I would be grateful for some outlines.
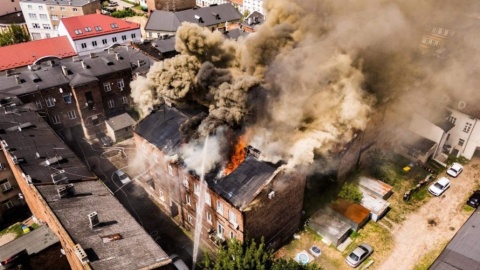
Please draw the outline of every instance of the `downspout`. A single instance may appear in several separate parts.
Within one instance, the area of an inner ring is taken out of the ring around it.
[[[475,128],[477,121],[477,119],[475,119],[475,121],[473,125],[472,129],[469,135],[462,151],[462,155],[464,153],[466,146],[467,146],[470,139],[471,135],[473,132]]]

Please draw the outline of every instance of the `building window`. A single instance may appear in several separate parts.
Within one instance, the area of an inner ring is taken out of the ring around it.
[[[102,27],[100,26],[96,26],[94,27],[96,31],[102,31]]]
[[[54,20],[58,20],[58,15],[51,15],[51,19]]]
[[[122,37],[122,41],[125,41],[127,39],[126,35],[122,35],[121,39]]]
[[[0,181],[0,184],[2,192],[6,192],[11,190],[12,188],[12,187],[8,180],[7,179],[3,179],[5,180]]]
[[[43,29],[51,29],[51,26],[48,24],[43,24]]]
[[[8,202],[3,203],[4,208],[7,209],[7,210],[12,208],[13,207],[13,203],[10,201],[6,201]]]
[[[206,214],[206,218],[208,223],[212,224],[212,214],[211,216],[210,212],[207,211]]]
[[[85,43],[81,43],[81,48],[83,49],[87,48],[87,44]]]
[[[121,100],[122,98],[122,104],[128,104],[128,98],[126,96],[122,96]]]
[[[459,139],[458,145],[461,146],[463,146],[465,142],[465,140],[461,139]]]
[[[196,183],[194,183],[194,194],[198,196],[199,194],[199,185]]]
[[[41,100],[36,100],[35,102],[36,106],[38,109],[42,109],[42,104]]]
[[[234,231],[230,231],[230,239],[234,239],[235,237],[234,233],[232,232]]]
[[[449,118],[449,122],[452,122],[450,123],[455,124],[456,120],[456,118],[451,116]]]
[[[73,11],[76,12],[79,10],[77,8],[73,8]]]
[[[55,7],[54,6],[50,6],[49,9],[51,10],[55,10]]]
[[[68,16],[64,15],[61,15],[61,18],[66,18]]]
[[[54,25],[53,28],[54,30],[58,30],[58,25]]]
[[[43,6],[39,6],[39,10],[43,10]]]
[[[29,19],[37,19],[37,15],[33,13],[29,13],[28,16],[29,14]]]
[[[111,91],[111,86],[109,82],[107,82],[103,84],[104,88],[104,91],[107,92]]]
[[[64,102],[67,104],[71,104],[72,102],[72,95],[71,93],[67,93],[63,95]]]
[[[165,201],[165,196],[163,190],[160,190],[160,199],[161,201]]]
[[[108,108],[112,108],[116,105],[114,105],[114,101],[115,100],[111,99],[107,101],[108,107]]]
[[[187,194],[186,193],[185,200],[186,198],[186,203],[187,205],[191,205],[191,203],[190,196]]]
[[[205,203],[210,206],[211,206],[211,197],[210,195],[206,190],[205,195]]]
[[[187,218],[188,223],[193,224],[193,217],[190,215],[188,215]]]
[[[70,111],[67,112],[67,113],[70,120],[76,119],[76,114],[74,110]]]
[[[221,202],[219,201],[216,202],[217,208],[217,213],[220,213],[218,214],[223,215],[223,206]]]
[[[110,24],[112,29],[118,28],[118,25],[115,23],[111,23],[113,24]]]
[[[89,32],[92,31],[91,27],[86,27],[84,28],[85,32]]]
[[[55,106],[55,99],[51,97],[47,97],[45,100],[46,104],[47,107],[51,107]]]
[[[131,38],[134,39],[136,38],[136,34],[134,32],[132,35],[131,33]]]
[[[97,46],[97,41],[92,41],[92,45],[93,47]]]
[[[65,7],[60,7],[61,12],[62,11],[65,11]]]
[[[27,7],[28,9],[32,9],[32,5],[28,5]]]
[[[105,44],[103,45],[107,44],[107,39],[102,39],[102,44]]]
[[[43,20],[48,20],[48,18],[46,14],[39,14],[40,19]]]
[[[119,79],[118,81],[117,79],[117,84],[121,92],[122,90],[123,92],[124,85],[124,81],[123,79]]]
[[[57,115],[52,115],[51,118],[52,123],[55,124],[59,124],[60,122],[60,117]]]
[[[37,23],[34,23],[33,22],[32,27],[35,28],[39,29],[40,27],[41,26]]]
[[[117,38],[116,37],[112,37],[112,42],[117,42]]]
[[[77,35],[79,35],[83,33],[82,30],[78,29],[74,30],[74,33]]]
[[[228,211],[229,215],[229,220],[232,224],[236,224],[236,216],[234,212],[230,210]]]
[[[463,130],[464,132],[469,133],[472,127],[472,124],[470,123],[466,123],[466,124]]]
[[[217,226],[217,236],[223,239],[224,237],[224,228],[222,224],[218,223]]]

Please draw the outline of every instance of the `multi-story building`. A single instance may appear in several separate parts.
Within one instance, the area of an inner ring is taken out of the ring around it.
[[[0,91],[5,95],[16,96],[24,103],[31,103],[48,120],[55,130],[69,140],[75,136],[73,130],[79,128],[88,139],[95,137],[97,133],[106,131],[105,121],[124,112],[130,108],[131,101],[129,85],[134,73],[143,73],[153,64],[153,60],[144,54],[130,47],[119,46],[104,52],[83,57],[75,57],[61,60],[54,58],[46,58],[44,62],[39,62],[25,70],[6,70],[7,76],[0,77]]]
[[[0,6],[0,16],[7,14],[14,13],[21,11],[20,4],[20,0],[12,0],[8,1],[3,1],[1,5]]]
[[[287,173],[279,169],[279,164],[273,164],[258,160],[255,154],[259,150],[253,150],[238,167],[226,176],[218,177],[209,174],[205,177],[207,186],[205,193],[201,193],[199,176],[187,168],[182,160],[171,158],[177,153],[184,142],[180,133],[180,127],[184,122],[199,112],[182,110],[170,107],[162,104],[159,109],[155,111],[138,123],[134,132],[135,143],[140,154],[144,156],[148,173],[140,181],[146,190],[158,203],[163,211],[169,215],[175,222],[188,230],[194,231],[196,226],[201,226],[201,235],[202,243],[213,248],[220,245],[227,239],[235,238],[241,241],[251,238],[258,240],[263,237],[268,245],[275,248],[290,237],[297,230],[300,223],[305,183],[305,177],[301,172]],[[196,203],[204,201],[204,210],[202,220],[197,220],[197,210],[203,208]]]
[[[167,35],[174,35],[180,25],[184,22],[188,22],[197,24],[200,26],[208,28],[213,31],[218,30],[225,30],[228,24],[236,24],[241,20],[242,16],[238,10],[231,4],[227,3],[228,4],[215,5],[202,8],[192,9],[177,12],[159,11],[154,11],[150,16],[145,26],[145,32],[148,39],[158,38]]]
[[[243,10],[246,12],[250,13],[255,12],[255,11],[265,15],[265,11],[263,6],[264,0],[243,0]]]
[[[23,197],[17,183],[12,171],[8,165],[7,158],[4,153],[0,153],[0,204],[1,202],[0,211],[0,221],[10,214],[15,211],[15,207],[20,206],[24,204]]]
[[[195,6],[195,0],[142,0],[145,2],[140,4],[146,7],[150,13],[156,10],[173,11],[179,11],[187,9],[194,8]]]
[[[41,116],[18,103],[17,111],[1,109],[0,116],[1,163],[9,168],[0,172],[0,176],[10,181],[11,176],[15,178],[25,201],[36,219],[42,224],[46,224],[58,237],[71,268],[75,270],[87,269],[159,269],[172,263],[165,252],[135,220],[105,186],[68,147],[47,124]],[[0,180],[1,186],[7,194],[20,192],[17,187]],[[14,202],[8,199],[3,204],[3,208],[10,208]]]
[[[212,5],[216,5],[228,3],[230,2],[227,0],[196,0],[196,5],[199,7],[207,7]]]
[[[126,44],[133,42],[139,42],[141,38],[140,24],[100,14],[89,14],[91,15],[76,16],[62,19],[58,30],[59,36],[67,36],[73,48],[80,55],[84,55],[90,53],[100,52],[113,45]]]
[[[20,4],[28,29],[33,40],[48,38],[58,36],[58,29],[61,19],[70,17],[96,13],[96,11],[101,9],[101,0],[73,0],[69,1],[43,0],[22,0]]]
[[[25,32],[26,33],[28,33],[28,29],[25,20],[21,11],[16,11],[18,12],[14,12],[3,15],[0,15],[0,34],[5,33],[11,26],[12,25],[17,25],[21,27]]]

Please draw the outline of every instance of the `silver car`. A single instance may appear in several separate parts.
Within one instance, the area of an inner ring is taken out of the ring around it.
[[[373,253],[373,249],[370,245],[363,243],[357,247],[347,256],[345,261],[350,265],[350,266],[355,267],[359,266],[365,259]]]

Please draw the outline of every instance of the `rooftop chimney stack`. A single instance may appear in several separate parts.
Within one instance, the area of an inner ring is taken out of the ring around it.
[[[62,65],[61,68],[62,68],[62,72],[66,77],[68,75],[68,71],[66,66]]]
[[[89,214],[88,215],[90,226],[91,230],[92,229],[99,225],[100,224],[98,214],[95,210],[95,212],[93,212]]]
[[[115,52],[115,57],[117,61],[120,60],[119,53],[117,52]]]
[[[20,80],[19,75],[15,75],[15,79],[17,84],[21,84],[21,78]]]
[[[83,60],[80,61],[83,69],[87,69],[87,66]]]

